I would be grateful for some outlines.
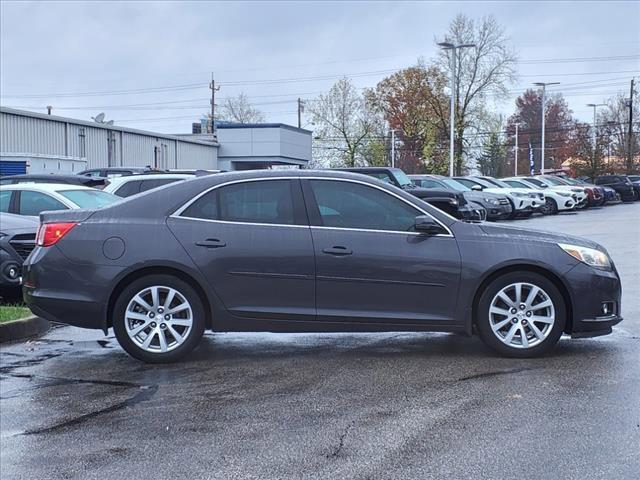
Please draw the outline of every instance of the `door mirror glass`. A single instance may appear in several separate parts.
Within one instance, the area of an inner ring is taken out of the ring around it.
[[[423,233],[429,235],[435,235],[445,233],[441,225],[436,222],[433,218],[427,215],[423,215],[415,217],[414,228],[416,232]]]
[[[476,191],[482,191],[482,187],[479,185],[475,184],[471,186],[471,190]]]

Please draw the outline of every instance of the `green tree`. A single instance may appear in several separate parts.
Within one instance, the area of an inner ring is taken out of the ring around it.
[[[505,145],[501,140],[498,132],[492,132],[484,144],[482,152],[477,159],[477,164],[478,168],[483,175],[497,177],[501,177],[505,175],[507,157]]]

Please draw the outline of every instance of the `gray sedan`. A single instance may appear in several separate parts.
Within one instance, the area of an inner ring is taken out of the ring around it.
[[[181,358],[197,346],[205,329],[220,331],[330,332],[340,331],[441,331],[480,335],[486,344],[501,354],[517,357],[537,356],[551,349],[564,332],[578,338],[609,333],[620,318],[621,284],[616,268],[603,247],[587,239],[502,226],[461,222],[401,189],[358,175],[340,171],[254,171],[218,174],[169,185],[98,210],[76,210],[42,213],[37,247],[27,259],[23,268],[24,299],[35,313],[51,320],[88,328],[113,329],[120,344],[130,355],[148,362],[168,362]]]

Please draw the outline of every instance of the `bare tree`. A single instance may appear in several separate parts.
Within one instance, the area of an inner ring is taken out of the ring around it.
[[[253,107],[250,103],[247,96],[243,93],[235,97],[226,98],[221,107],[221,112],[220,119],[227,121],[240,123],[244,124],[249,123],[259,123],[264,122],[265,118],[263,113],[259,110]]]
[[[509,40],[504,30],[497,22],[493,16],[484,17],[478,22],[460,13],[451,23],[447,32],[442,40],[456,45],[467,44],[475,44],[475,47],[459,49],[456,53],[455,78],[454,86],[456,95],[455,110],[455,169],[457,174],[462,174],[464,169],[464,156],[466,144],[464,137],[465,131],[474,127],[483,114],[488,96],[500,99],[508,94],[507,87],[515,81],[517,56],[509,45]],[[451,50],[441,50],[436,63],[446,76],[451,76]],[[449,127],[449,105],[439,104],[435,109],[442,123]]]
[[[640,134],[634,133],[630,142],[628,130],[629,124],[629,111],[628,98],[623,94],[619,94],[607,100],[607,108],[601,110],[598,116],[598,122],[597,136],[606,136],[610,143],[611,147],[610,152],[612,156],[617,157],[618,163],[624,163],[624,169],[620,168],[620,172],[630,173],[634,173],[640,169]],[[640,123],[640,95],[635,95],[634,100],[633,111],[634,115],[633,122],[634,132],[636,132]],[[636,152],[635,155],[629,155],[629,147],[630,143],[632,148],[632,152]]]
[[[327,94],[322,94],[309,104],[316,142],[314,146],[316,156],[331,163],[338,163],[350,167],[367,163],[365,149],[378,125],[378,120],[367,104],[364,97],[356,88],[348,78],[342,78],[335,83]]]

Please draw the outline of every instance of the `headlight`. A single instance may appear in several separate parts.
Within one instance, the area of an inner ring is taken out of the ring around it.
[[[529,198],[533,198],[534,199],[538,198],[539,195],[536,193],[532,193],[528,194]]]
[[[591,266],[598,268],[611,269],[611,263],[609,257],[604,253],[598,250],[580,246],[564,244],[557,244],[567,253],[578,260]]]
[[[563,197],[571,197],[572,195],[570,193],[564,192],[557,192],[557,194]]]
[[[494,198],[484,198],[484,201],[487,203],[494,205],[498,205],[500,204],[499,200],[498,200]]]
[[[453,205],[458,205],[458,200],[454,198],[450,198],[449,201],[450,204]]]
[[[0,238],[4,237],[5,235],[6,237],[6,234],[1,232],[0,233]]]
[[[527,197],[527,194],[519,192],[510,192],[510,194],[516,197],[522,198],[523,197]]]

